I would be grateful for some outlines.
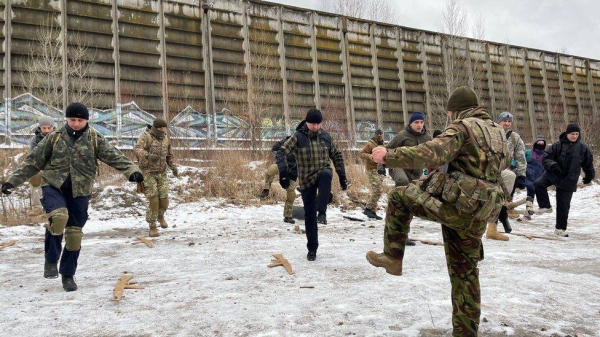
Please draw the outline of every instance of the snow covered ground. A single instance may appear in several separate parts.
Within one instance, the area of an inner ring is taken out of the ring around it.
[[[76,279],[80,290],[68,293],[62,290],[60,279],[43,279],[43,229],[41,225],[0,227],[0,244],[17,239],[16,244],[0,251],[0,331],[9,336],[359,336],[451,336],[450,286],[442,246],[419,244],[407,249],[402,277],[392,276],[366,263],[365,254],[368,250],[382,251],[383,220],[360,222],[344,219],[343,215],[363,216],[359,209],[343,213],[337,206],[328,211],[329,224],[319,227],[320,245],[316,262],[306,261],[306,235],[294,231],[294,226],[282,222],[282,203],[252,207],[239,207],[216,201],[173,204],[166,216],[173,228],[161,230],[161,236],[152,240],[155,248],[133,243],[139,235],[148,235],[141,198],[133,207],[123,207],[106,196],[120,190],[104,189],[90,210]],[[529,222],[511,221],[515,232],[546,236],[556,240],[534,239],[512,235],[507,243],[484,239],[485,260],[480,263],[482,294],[481,336],[600,336],[600,228],[598,224],[600,186],[596,184],[574,193],[569,223],[569,238],[558,238],[553,235],[555,213],[538,216]],[[410,237],[441,242],[440,224],[414,219]],[[121,301],[113,301],[113,289],[124,272],[145,289],[124,291]],[[291,262],[294,273],[290,276],[283,267],[268,268],[273,253],[280,253]]]

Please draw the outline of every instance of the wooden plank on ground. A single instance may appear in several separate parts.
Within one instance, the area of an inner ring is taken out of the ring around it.
[[[558,237],[553,237],[543,236],[531,234],[519,233],[512,232],[510,233],[504,233],[507,234],[525,237],[529,239],[533,239],[535,238],[548,240],[561,241],[566,241],[562,238]]]
[[[0,250],[4,250],[4,249],[13,245],[18,241],[16,240],[11,240],[11,241],[4,243],[0,245]]]
[[[146,244],[149,248],[154,248],[154,246],[153,242],[149,240],[142,236],[140,236],[135,239],[139,240],[137,241],[132,242],[132,244],[142,243]]]
[[[287,259],[285,259],[281,253],[276,253],[271,255],[276,258],[267,266],[270,268],[278,266],[284,266],[284,267],[290,275],[291,274],[293,273],[291,265]]]
[[[122,294],[128,283],[133,277],[133,275],[123,275],[117,282],[117,283],[113,291],[115,301],[120,301]]]

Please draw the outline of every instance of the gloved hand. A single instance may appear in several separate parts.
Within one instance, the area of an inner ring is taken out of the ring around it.
[[[341,175],[339,175],[339,177],[340,185],[342,190],[347,190],[348,186],[348,183],[345,174]]]
[[[157,154],[149,153],[148,152],[147,158],[149,162],[151,162],[155,163],[159,161],[159,156]]]
[[[586,185],[591,183],[591,178],[589,178],[586,176],[584,176],[583,180],[583,184],[587,184]],[[4,187],[3,190],[4,192]]]
[[[562,170],[561,169],[558,164],[554,163],[549,169],[550,172],[558,176],[562,176],[563,174]]]
[[[286,171],[282,172],[279,172],[279,180],[281,187],[287,190],[289,188],[290,184],[289,176],[288,175]]]
[[[13,191],[14,189],[14,185],[8,182],[3,182],[1,186],[2,193],[6,195],[10,195]]]
[[[144,179],[143,175],[139,172],[133,172],[129,177],[129,181],[132,182],[140,183],[144,181]]]
[[[386,174],[386,170],[385,165],[379,164],[378,164],[377,168],[377,172],[380,176],[381,175],[385,176]]]
[[[525,181],[525,176],[518,176],[515,181],[515,188],[521,189],[522,190],[526,188]]]
[[[172,172],[175,177],[178,177],[178,168],[176,166],[172,166],[171,169]]]

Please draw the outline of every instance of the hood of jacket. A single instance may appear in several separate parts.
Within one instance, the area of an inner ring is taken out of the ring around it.
[[[540,136],[541,137],[536,138],[536,139],[533,144],[533,149],[535,150],[539,150],[544,151],[547,145],[545,138]],[[543,141],[543,145],[540,145],[536,144],[540,141]]]

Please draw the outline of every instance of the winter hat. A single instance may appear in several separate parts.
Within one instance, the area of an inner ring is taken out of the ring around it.
[[[440,130],[435,130],[433,133],[433,138],[434,138],[441,134],[443,132]]]
[[[410,116],[409,124],[412,124],[414,121],[419,120],[425,120],[425,116],[423,112],[417,111],[419,112],[416,112],[412,113],[411,118]]]
[[[315,108],[313,108],[308,111],[306,116],[305,121],[309,123],[313,123],[317,124],[321,123],[323,119],[321,111]]]
[[[475,92],[469,87],[465,86],[461,86],[453,91],[449,98],[446,109],[448,111],[462,111],[468,108],[474,107],[478,106],[478,98]]]
[[[378,134],[383,134],[383,131],[381,129],[378,129],[376,130],[375,131],[376,136]]]
[[[567,126],[566,133],[567,134],[569,134],[575,132],[581,132],[580,127],[576,124],[570,124]]]
[[[39,127],[46,126],[54,126],[54,121],[52,117],[44,115],[39,119],[38,124]]]
[[[89,112],[87,107],[83,104],[78,102],[74,102],[69,105],[66,109],[66,113],[65,114],[66,118],[79,118],[87,120],[89,120]]]
[[[168,127],[168,125],[166,121],[162,118],[156,118],[153,122],[153,127],[156,128],[164,127]]]
[[[499,123],[504,121],[508,121],[512,122],[513,120],[513,115],[509,112],[506,111],[499,114],[497,122]]]

